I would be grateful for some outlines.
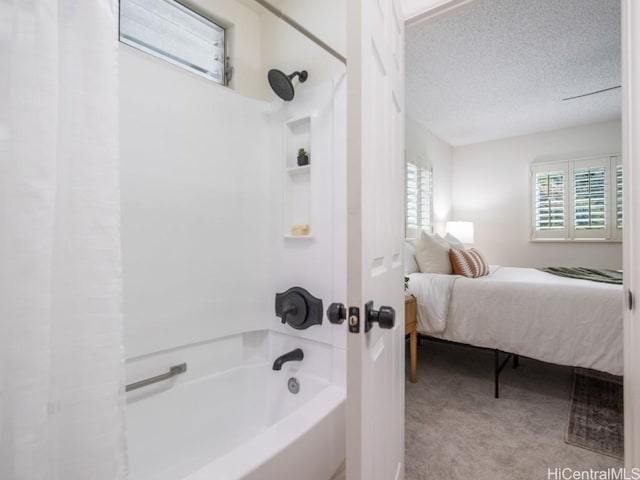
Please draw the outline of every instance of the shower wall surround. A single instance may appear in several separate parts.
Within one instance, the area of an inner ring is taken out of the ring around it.
[[[122,227],[124,285],[125,349],[128,358],[242,332],[263,329],[273,309],[273,286],[270,242],[274,213],[268,201],[271,197],[269,143],[265,113],[267,103],[249,99],[121,44],[120,72]]]
[[[276,267],[274,278],[277,291],[283,291],[294,285],[302,285],[314,295],[322,299],[326,308],[332,301],[344,301],[346,297],[345,259],[346,231],[346,220],[344,208],[346,195],[346,79],[343,75],[311,88],[298,87],[294,101],[281,104],[270,116],[271,159],[272,181],[275,194],[272,210],[277,213],[273,256]],[[310,237],[282,237],[288,226],[283,224],[286,198],[283,194],[286,177],[284,171],[287,166],[285,147],[292,148],[287,140],[285,123],[292,119],[310,117],[311,127],[310,152]],[[296,335],[345,348],[346,330],[344,325],[335,326],[329,323],[325,317],[322,325],[295,332],[275,320],[268,326],[274,331]]]
[[[274,294],[295,285],[303,286],[328,304],[345,298],[344,260],[345,222],[343,209],[345,190],[344,166],[346,150],[346,80],[344,74],[311,86],[298,85],[294,102],[253,100],[230,89],[221,87],[125,45],[119,45],[122,185],[122,230],[124,277],[125,351],[129,359],[248,332],[269,330],[301,336],[344,349],[346,329],[327,323],[298,333],[281,326],[274,314]],[[300,241],[283,239],[283,130],[286,120],[311,114],[313,126],[312,176],[313,194],[311,201],[314,238]],[[228,341],[219,350],[230,352]],[[287,25],[267,27],[273,32]],[[259,51],[260,34],[253,41]],[[251,20],[252,11],[241,11]],[[266,85],[266,74],[260,80]]]

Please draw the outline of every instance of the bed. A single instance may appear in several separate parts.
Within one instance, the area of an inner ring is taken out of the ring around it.
[[[623,374],[623,286],[561,277],[530,268],[491,266],[489,275],[477,278],[437,273],[409,273],[408,290],[416,297],[418,330],[421,334],[436,338],[496,350],[496,357],[500,351],[556,364],[588,368],[619,375]],[[496,398],[497,394],[497,370],[496,375]]]

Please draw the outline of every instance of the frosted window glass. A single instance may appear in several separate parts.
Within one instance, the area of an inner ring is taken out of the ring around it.
[[[220,84],[225,85],[225,29],[211,21],[199,15],[173,0],[120,0],[120,41],[211,79]]]

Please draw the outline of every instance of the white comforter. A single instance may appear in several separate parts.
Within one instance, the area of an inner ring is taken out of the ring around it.
[[[418,306],[418,330],[423,333],[453,341],[502,350],[557,364],[585,367],[620,375],[623,370],[622,341],[622,323],[623,298],[621,286],[560,277],[529,268],[501,267],[491,266],[491,275],[474,279],[451,275],[417,273],[409,275],[409,290],[416,297]]]

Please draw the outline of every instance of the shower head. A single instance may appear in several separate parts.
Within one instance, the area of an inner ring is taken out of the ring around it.
[[[302,71],[300,72],[296,71],[289,75],[287,75],[281,71],[276,69],[271,69],[268,73],[268,80],[271,87],[276,94],[285,101],[291,101],[294,97],[294,89],[292,81],[295,76],[298,76],[301,83],[306,81],[308,75],[307,71]]]

